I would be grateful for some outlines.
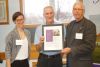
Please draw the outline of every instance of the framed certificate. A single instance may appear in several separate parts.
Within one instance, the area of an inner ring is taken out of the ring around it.
[[[59,51],[63,49],[63,47],[64,41],[63,43],[64,39],[63,41],[64,37],[63,33],[64,35],[63,31],[64,33],[63,29],[64,31],[63,27],[64,29],[63,24],[56,24],[54,25],[43,25],[42,27],[42,31],[44,38],[44,43],[43,47],[44,51]]]

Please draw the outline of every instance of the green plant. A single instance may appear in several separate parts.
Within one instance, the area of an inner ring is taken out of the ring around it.
[[[93,62],[96,63],[100,63],[100,45],[97,45],[93,53]]]

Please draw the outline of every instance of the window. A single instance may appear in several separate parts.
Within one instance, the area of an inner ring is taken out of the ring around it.
[[[56,14],[56,19],[60,21],[65,22],[70,21],[72,18],[72,10],[73,4],[74,4],[76,0],[55,0],[55,4]]]
[[[72,14],[71,10],[72,12],[72,7],[74,3],[76,0],[24,0],[23,3],[23,11],[26,17],[26,23],[39,23],[39,24],[43,22],[42,19],[43,21],[43,8],[48,5],[52,5],[54,7],[55,11],[55,19],[58,21],[66,21],[67,18],[67,20],[72,18]]]

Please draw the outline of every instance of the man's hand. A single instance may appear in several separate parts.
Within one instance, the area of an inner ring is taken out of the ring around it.
[[[42,45],[44,42],[44,36],[42,36],[41,35],[39,44]]]
[[[42,46],[44,42],[44,36],[41,36],[38,44],[36,44],[36,50],[39,51],[40,51]]]
[[[66,55],[70,53],[71,52],[71,48],[67,47],[68,48],[64,48],[61,52],[62,54],[66,54]]]

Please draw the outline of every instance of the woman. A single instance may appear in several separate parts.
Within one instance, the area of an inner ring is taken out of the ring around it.
[[[29,58],[29,52],[30,48],[29,50],[31,43],[31,37],[29,31],[28,32],[25,28],[24,30],[24,15],[20,12],[15,12],[12,17],[13,22],[15,23],[15,27],[8,35],[6,39],[6,50],[5,48],[6,55],[6,59],[7,67],[29,67],[28,56]]]

